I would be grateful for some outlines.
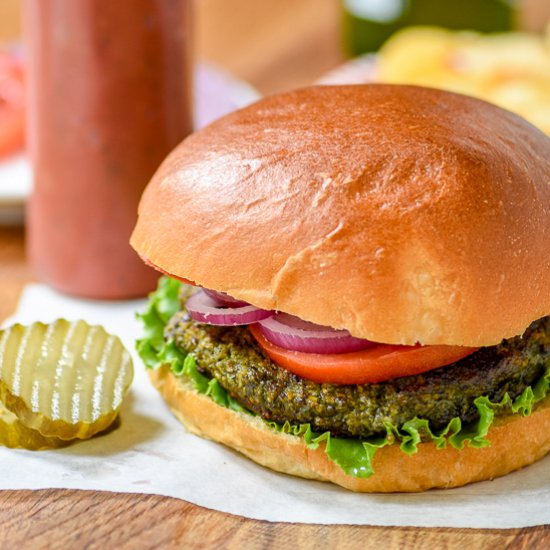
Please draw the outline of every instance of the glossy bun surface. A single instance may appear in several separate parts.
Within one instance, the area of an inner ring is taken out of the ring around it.
[[[481,100],[447,92],[410,86],[365,85],[307,88],[267,98],[223,118],[186,139],[164,162],[143,196],[132,244],[143,258],[164,271],[229,294],[263,308],[284,311],[316,323],[349,330],[355,336],[396,344],[490,345],[523,332],[530,322],[550,313],[550,139],[521,118]]]

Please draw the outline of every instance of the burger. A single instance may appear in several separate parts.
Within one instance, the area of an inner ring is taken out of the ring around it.
[[[538,460],[550,450],[550,138],[519,117],[483,101],[443,91],[410,86],[366,85],[308,88],[269,97],[222,118],[184,140],[163,163],[142,197],[132,244],[143,260],[165,274],[142,316],[146,329],[138,347],[157,389],[189,431],[228,446],[270,469],[301,477],[329,481],[358,492],[420,491],[437,487],[454,487],[503,475]]]

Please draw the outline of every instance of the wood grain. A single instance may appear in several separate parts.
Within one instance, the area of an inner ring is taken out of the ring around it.
[[[180,547],[203,548],[286,548],[293,547],[310,549],[387,548],[490,548],[550,548],[550,526],[509,530],[433,529],[281,524],[256,521],[208,510],[179,500],[156,496],[68,490],[44,490],[40,491],[0,491],[0,548],[49,548],[160,548]],[[338,63],[342,57],[339,48],[338,0],[197,0],[196,5],[196,48],[199,56],[218,64],[247,79],[265,93],[307,84]],[[23,229],[0,227],[0,321],[13,311],[23,285],[33,278],[25,259]],[[14,39],[18,33],[17,11],[19,0],[0,0],[0,38]],[[0,476],[9,475],[0,465]]]
[[[15,310],[20,293],[26,282],[31,280],[31,271],[26,262],[24,247],[24,232],[22,228],[14,227],[0,227],[0,321],[4,319]]]
[[[195,3],[196,17],[195,38],[196,50],[199,57],[223,67],[250,82],[264,93],[271,93],[306,85],[328,70],[338,65],[343,58],[339,45],[339,0],[263,0],[259,3],[248,0],[202,0]]]
[[[148,495],[137,495],[61,490],[5,491],[0,494],[0,548],[109,548],[165,548],[174,547],[248,549],[262,548],[339,549],[365,548],[455,549],[550,548],[550,526],[544,526],[528,529],[504,530],[435,529],[334,526],[285,524],[256,521],[209,510],[175,499]]]

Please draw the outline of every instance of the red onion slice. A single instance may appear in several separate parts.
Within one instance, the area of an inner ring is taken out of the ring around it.
[[[203,291],[220,306],[225,307],[231,307],[235,308],[249,305],[247,302],[240,300],[234,298],[225,293],[205,288],[203,288]]]
[[[193,320],[202,323],[221,326],[234,326],[250,324],[265,319],[273,314],[273,312],[257,308],[251,305],[227,308],[221,306],[214,300],[203,290],[199,290],[192,295],[186,302],[186,308]]]
[[[329,354],[348,353],[365,349],[374,345],[371,341],[351,336],[347,330],[338,330],[304,321],[287,313],[278,313],[270,317],[260,321],[259,326],[265,337],[272,343],[285,349],[308,353]]]

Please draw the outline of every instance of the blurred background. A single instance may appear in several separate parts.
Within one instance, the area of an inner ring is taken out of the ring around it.
[[[263,93],[275,92],[310,83],[326,71],[335,67],[354,49],[349,45],[353,38],[343,36],[344,31],[348,33],[353,13],[362,14],[361,6],[375,6],[375,10],[365,11],[376,18],[376,6],[383,6],[382,13],[395,14],[407,2],[396,0],[195,0],[194,40],[196,57],[218,65],[250,83]],[[460,6],[460,17],[475,20],[484,13],[483,20],[491,19],[491,9],[496,6],[502,20],[502,7],[512,7],[517,14],[515,24],[517,28],[542,33],[550,16],[550,0],[471,0],[467,3],[473,6],[473,14],[464,17],[464,0],[423,0],[422,10],[448,11],[450,6]],[[0,42],[19,40],[21,31],[20,12],[21,0],[0,0]],[[368,37],[355,36],[355,43],[368,42]],[[411,22],[423,22],[420,14]],[[355,28],[360,32],[362,24],[356,22]],[[392,29],[391,16],[388,28]]]
[[[84,286],[102,279],[86,267],[97,263],[92,256],[75,261],[76,253],[100,250],[103,265],[106,261],[98,226],[108,233],[114,259],[129,251],[128,242],[141,192],[166,154],[189,132],[264,95],[314,83],[329,84],[381,82],[413,84],[443,88],[483,98],[519,114],[550,135],[550,0],[196,0],[192,1],[124,0],[0,0],[0,250],[4,231],[6,249],[26,271],[22,230],[7,232],[5,226],[22,226],[27,211],[27,241],[35,276],[69,292],[89,296],[123,297],[130,284],[120,277],[121,291],[85,291]],[[22,3],[33,9],[38,31],[28,34],[34,45],[26,59],[22,43]],[[74,272],[46,276],[42,263],[52,270],[64,269],[70,259],[76,269],[87,271],[87,282],[66,288],[58,280],[77,281]],[[74,204],[89,204],[96,200],[90,227],[81,227],[82,218],[74,208]],[[112,155],[104,154],[131,137],[137,143],[116,154],[117,170],[112,171]],[[182,9],[179,17],[155,20],[153,5],[167,10]],[[168,34],[153,44],[143,37],[156,25]],[[42,200],[39,189],[51,191],[50,180],[57,183],[59,197]],[[31,135],[34,171],[24,148],[25,136]],[[190,70],[185,51],[188,23],[191,27]],[[112,226],[124,207],[126,212],[123,229]],[[112,27],[100,37],[95,18]],[[124,197],[113,197],[113,189],[125,185],[128,192]],[[56,220],[73,216],[67,231]],[[94,196],[76,195],[78,185],[83,193],[95,186]],[[69,45],[49,46],[70,35]],[[147,160],[139,151],[159,150]],[[71,122],[95,112],[80,126]],[[135,175],[113,178],[132,168]],[[153,130],[146,125],[155,118],[159,126]],[[162,49],[163,59],[148,63]],[[96,175],[81,166],[104,170]],[[54,75],[46,74],[54,66],[62,71]],[[128,272],[126,259],[118,269]],[[64,259],[71,244],[76,250]],[[157,137],[166,133],[162,147]],[[67,189],[76,193],[69,201]],[[103,286],[112,286],[112,275]],[[127,76],[119,79],[121,66]],[[192,5],[192,18],[186,11]],[[188,99],[194,97],[192,110]]]

